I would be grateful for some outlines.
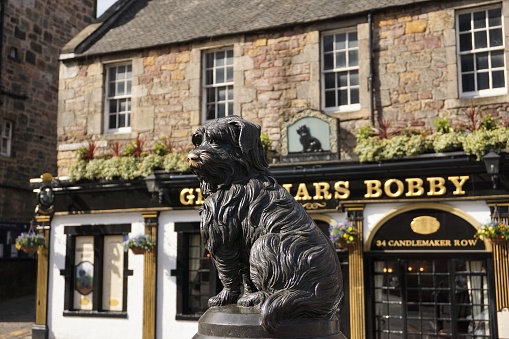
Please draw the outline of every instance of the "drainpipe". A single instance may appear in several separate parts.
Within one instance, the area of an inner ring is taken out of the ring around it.
[[[373,88],[374,76],[373,72],[374,68],[373,45],[373,37],[372,16],[372,12],[369,12],[368,15],[369,37],[369,77],[368,82],[369,80],[368,88],[369,86],[370,102],[370,116],[371,124],[373,125],[375,124],[374,101],[374,92]]]

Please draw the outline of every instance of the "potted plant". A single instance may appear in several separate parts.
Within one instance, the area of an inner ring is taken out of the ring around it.
[[[16,238],[15,242],[15,246],[18,250],[22,250],[26,253],[31,254],[35,253],[38,249],[38,247],[45,245],[45,237],[41,234],[37,234],[34,232],[23,232]]]
[[[151,251],[155,246],[155,243],[154,243],[149,235],[141,234],[128,239],[124,243],[125,252],[131,249],[131,251],[135,254],[143,254],[147,251]]]
[[[477,231],[474,237],[482,240],[487,239],[493,243],[500,245],[506,243],[509,236],[509,225],[505,222],[493,220],[487,223],[482,225]]]
[[[335,225],[331,225],[329,229],[330,239],[341,248],[345,248],[349,245],[355,242],[359,234],[357,229],[350,220],[346,220]]]

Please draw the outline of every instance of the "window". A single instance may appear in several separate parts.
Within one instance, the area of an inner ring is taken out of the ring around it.
[[[199,223],[175,223],[175,230],[178,234],[178,240],[177,269],[172,271],[172,275],[177,277],[177,319],[198,319],[208,308],[208,299],[218,293],[222,287],[215,269],[212,263],[210,255],[203,245],[199,231]]]
[[[3,121],[1,127],[1,138],[0,151],[0,155],[7,156],[7,157],[11,156],[11,150],[12,134],[13,126],[12,122],[8,121]]]
[[[203,97],[205,98],[204,102],[205,120],[209,120],[231,115],[233,115],[233,102],[234,98],[233,89],[233,50],[222,50],[220,51],[208,52],[204,54],[204,90]]]
[[[375,314],[375,338],[492,338],[494,324],[493,319],[495,311],[490,301],[494,299],[488,282],[489,266],[486,259],[465,260],[461,259],[391,259],[374,261],[373,287]]]
[[[322,103],[324,111],[328,112],[339,111],[352,111],[360,109],[359,92],[359,66],[358,43],[357,32],[353,31],[351,32],[341,32],[333,34],[324,35],[322,38]]]
[[[60,272],[65,278],[64,315],[95,316],[99,315],[117,317],[126,317],[127,305],[127,276],[132,274],[127,267],[127,254],[124,250],[123,243],[131,229],[131,224],[123,225],[98,225],[66,226],[63,232],[67,235],[66,252],[66,268]]]
[[[458,59],[460,92],[462,97],[497,95],[506,93],[505,66],[503,22],[501,8],[490,9],[458,14],[457,18],[458,50],[459,54]]]
[[[106,94],[106,130],[109,132],[119,132],[121,133],[130,132],[131,122],[131,98],[132,76],[132,64],[123,64],[121,65],[113,65],[107,67]]]

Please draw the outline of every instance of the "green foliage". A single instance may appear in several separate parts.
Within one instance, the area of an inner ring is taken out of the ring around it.
[[[448,133],[452,131],[451,124],[449,120],[445,118],[439,118],[435,120],[434,119],[433,123],[438,133]]]
[[[271,149],[271,141],[269,137],[266,133],[263,132],[262,131],[260,136],[263,149],[266,151]]]

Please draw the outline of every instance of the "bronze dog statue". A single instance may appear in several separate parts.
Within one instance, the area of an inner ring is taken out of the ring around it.
[[[190,167],[200,180],[200,187],[206,199],[201,210],[201,237],[216,266],[223,288],[219,294],[209,299],[209,307],[220,306],[235,303],[240,306],[254,306],[260,309],[262,327],[272,334],[280,323],[294,319],[331,319],[338,313],[342,296],[342,277],[339,261],[332,243],[315,224],[303,208],[268,172],[268,165],[260,140],[260,127],[237,116],[231,116],[211,121],[194,133],[192,140],[195,147],[187,156]]]

